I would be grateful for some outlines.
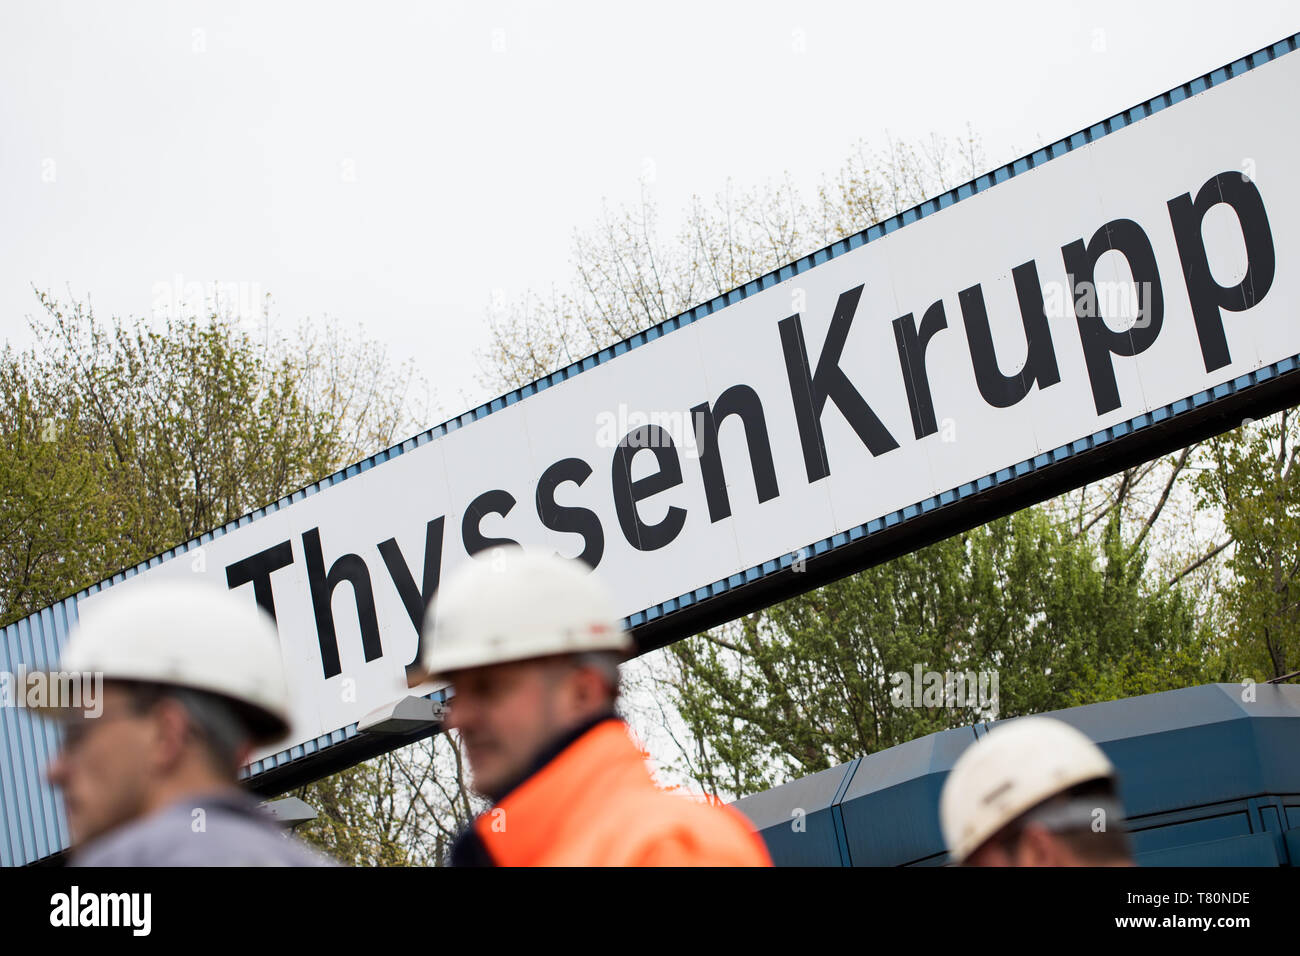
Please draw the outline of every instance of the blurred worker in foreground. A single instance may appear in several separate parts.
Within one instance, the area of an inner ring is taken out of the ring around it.
[[[454,688],[445,726],[459,730],[471,769],[474,789],[495,805],[473,821],[452,848],[453,865],[771,866],[765,845],[739,811],[700,803],[658,789],[615,706],[619,690],[619,664],[633,648],[631,638],[619,625],[611,599],[583,563],[506,547],[469,562],[443,584],[426,615],[423,664],[430,676],[448,680]]]
[[[962,753],[946,780],[939,800],[942,830],[953,862],[966,866],[1121,866],[1133,863],[1117,792],[1115,769],[1099,748],[1080,731],[1060,721],[1044,717],[1024,717],[997,727]]]
[[[46,774],[62,791],[74,845],[73,864],[87,866],[276,866],[325,865],[331,862],[290,838],[236,781],[254,746],[276,742],[288,732],[288,699],[275,624],[249,600],[212,586],[186,582],[142,583],[102,597],[102,603],[71,635],[60,664],[63,674],[102,675],[102,711],[51,710],[44,715],[64,720],[63,747]]]

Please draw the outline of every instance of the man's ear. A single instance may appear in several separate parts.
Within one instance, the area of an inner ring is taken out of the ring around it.
[[[585,708],[591,706],[598,697],[600,689],[600,681],[593,668],[583,666],[576,668],[571,675],[571,680],[576,703],[581,707]]]
[[[169,769],[178,763],[186,747],[191,727],[191,719],[189,714],[181,703],[171,698],[162,698],[149,711],[153,742],[155,747],[153,761],[159,769]]]
[[[1009,867],[1015,865],[1011,854],[1003,843],[996,840],[990,840],[967,857],[962,866],[970,868],[999,867]]]
[[[237,748],[235,755],[235,763],[234,771],[237,776],[240,769],[251,762],[251,756],[253,752],[253,746],[249,742],[241,745]]]
[[[1024,867],[1059,866],[1065,862],[1062,858],[1058,841],[1046,828],[1038,824],[1030,823],[1022,829],[1015,851],[1016,865]]]
[[[589,666],[582,666],[574,669],[570,676],[573,700],[578,709],[585,711],[592,711],[604,708],[609,697],[609,692],[606,680],[597,668]]]

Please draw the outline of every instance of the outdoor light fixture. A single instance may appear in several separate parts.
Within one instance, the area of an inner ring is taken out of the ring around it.
[[[446,711],[446,704],[426,697],[409,696],[390,702],[370,712],[358,722],[358,733],[391,734],[406,734],[432,728],[441,724]]]
[[[261,807],[268,812],[282,825],[291,828],[302,823],[316,819],[318,815],[315,809],[301,799],[294,797],[288,797],[262,803]]]

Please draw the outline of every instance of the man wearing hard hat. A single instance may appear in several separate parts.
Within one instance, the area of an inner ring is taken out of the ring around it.
[[[940,798],[941,827],[953,862],[965,866],[1099,866],[1132,865],[1132,856],[1117,793],[1115,769],[1099,748],[1080,731],[1058,720],[1044,717],[1023,717],[998,726],[962,754],[947,777]]]
[[[658,789],[615,707],[619,690],[618,664],[633,650],[631,639],[619,624],[611,599],[583,563],[507,547],[468,562],[443,584],[425,617],[423,667],[430,676],[451,682],[453,692],[445,726],[458,730],[471,768],[474,789],[494,804],[471,823],[452,848],[453,865],[652,865],[771,866],[763,841],[737,810],[700,803]]]
[[[253,747],[275,742],[289,731],[288,699],[275,624],[251,602],[216,587],[189,582],[141,582],[104,595],[102,603],[73,631],[60,663],[62,672],[102,678],[102,697],[94,710],[47,710],[44,715],[64,720],[63,745],[46,775],[61,790],[74,843],[73,864],[91,866],[321,865],[330,862],[292,839],[236,783]]]

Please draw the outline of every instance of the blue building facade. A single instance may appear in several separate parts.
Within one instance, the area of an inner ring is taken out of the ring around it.
[[[1287,866],[1300,864],[1300,686],[1213,684],[1062,710],[1047,714],[1081,730],[1101,747],[1116,767],[1138,864],[1152,866]],[[992,723],[935,733],[742,799],[735,804],[760,830],[777,865],[830,866],[944,865],[948,860],[938,816],[939,795],[947,774],[964,749],[989,732]]]

